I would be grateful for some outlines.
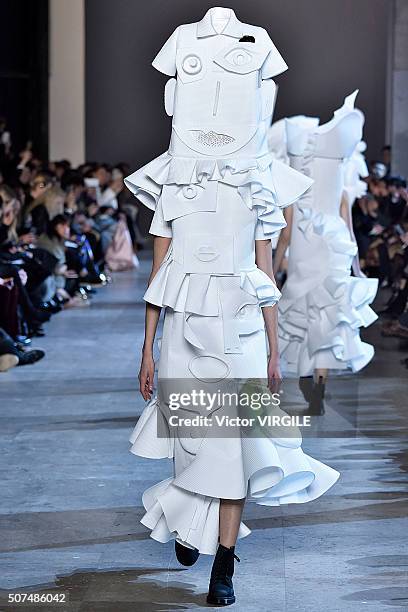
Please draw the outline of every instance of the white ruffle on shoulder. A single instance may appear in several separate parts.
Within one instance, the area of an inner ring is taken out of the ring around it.
[[[166,152],[124,179],[125,184],[138,199],[151,210],[155,210],[162,192],[163,185],[182,185],[199,184],[204,180],[215,181],[236,187],[239,194],[248,208],[256,207],[266,237],[270,237],[287,225],[281,210],[298,200],[312,185],[313,180],[276,159],[269,153],[258,157],[221,159],[217,158],[175,157]]]
[[[126,178],[125,182],[130,191],[144,204],[152,210],[156,210],[164,185],[190,185],[213,181],[230,185],[235,187],[242,200],[249,209],[256,208],[258,220],[262,223],[262,235],[266,238],[270,237],[286,225],[282,209],[297,200],[311,185],[313,181],[309,178],[274,159],[272,155],[268,154],[255,158],[208,159],[175,157],[166,152]],[[143,297],[148,302],[161,307],[167,306],[178,312],[184,312],[186,316],[184,334],[186,340],[199,347],[188,325],[188,315],[215,316],[219,315],[219,302],[217,296],[217,275],[205,274],[191,274],[183,272],[183,266],[175,260],[172,243],[165,258]],[[260,306],[272,306],[277,303],[281,295],[276,286],[269,277],[255,265],[240,269],[241,288],[256,297]]]
[[[146,512],[140,521],[151,530],[151,537],[160,542],[166,542],[174,538],[187,546],[196,548],[203,554],[215,554],[217,548],[220,498],[237,499],[245,497],[259,505],[274,506],[295,503],[306,503],[323,495],[339,478],[339,472],[304,453],[301,447],[301,437],[273,439],[263,435],[255,438],[247,437],[226,439],[206,438],[200,440],[188,466],[173,478],[168,478],[145,491],[142,499]],[[148,458],[172,458],[177,450],[178,439],[170,436],[163,438],[157,438],[157,419],[162,418],[159,403],[155,397],[146,407],[130,438],[132,454]],[[238,537],[242,538],[251,533],[247,526],[241,521]]]

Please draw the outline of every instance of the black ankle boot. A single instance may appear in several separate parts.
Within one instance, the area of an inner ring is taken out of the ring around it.
[[[325,383],[323,377],[319,377],[319,381],[314,383],[312,392],[312,396],[309,402],[308,414],[313,415],[320,416],[325,413],[324,399],[325,395]]]
[[[175,543],[175,551],[177,559],[179,563],[185,566],[192,566],[197,560],[200,554],[196,548],[192,549],[181,544],[176,540]]]
[[[234,554],[235,547],[227,548],[219,544],[212,568],[209,587],[209,591],[207,597],[207,603],[220,606],[225,606],[233,604],[235,600],[232,578],[234,571],[234,559],[240,561],[238,557]]]
[[[308,403],[311,401],[313,393],[313,376],[304,376],[299,378],[299,388],[306,402]]]

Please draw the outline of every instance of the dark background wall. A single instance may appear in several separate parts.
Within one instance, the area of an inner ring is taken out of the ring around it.
[[[46,159],[48,152],[48,0],[37,0],[31,3],[24,0],[14,0],[8,3],[3,0],[0,3],[0,22],[2,26],[0,40],[0,116],[5,118],[12,137],[13,149],[18,152],[24,148],[28,141],[32,141],[35,152]]]
[[[233,8],[241,21],[264,26],[289,65],[289,70],[277,78],[279,90],[275,119],[294,114],[316,115],[327,121],[346,95],[358,87],[360,91],[357,104],[366,114],[365,138],[369,145],[368,158],[377,157],[385,139],[386,85],[388,21],[391,2],[384,0],[228,0],[224,6]],[[179,0],[86,0],[86,139],[87,157],[111,162],[128,161],[135,168],[157,156],[167,148],[170,134],[170,121],[163,109],[163,87],[167,79],[150,66],[152,59],[178,24],[199,21],[209,7],[217,5],[215,1]]]

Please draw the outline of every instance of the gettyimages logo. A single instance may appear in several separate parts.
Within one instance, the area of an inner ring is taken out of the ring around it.
[[[289,415],[281,408],[283,391],[270,392],[265,379],[240,380],[236,379],[226,381],[216,387],[214,382],[200,381],[200,385],[190,379],[176,381],[167,379],[159,382],[160,416],[158,420],[158,435],[168,436],[169,432],[183,438],[210,437],[239,437],[244,436],[259,437],[300,438],[299,428],[311,426],[311,417],[306,415]]]
[[[209,392],[202,389],[194,389],[190,392],[174,392],[169,395],[169,406],[171,410],[176,410],[182,407],[191,406],[205,406],[209,411],[220,405],[225,406],[239,405],[249,407],[253,410],[259,410],[261,407],[269,405],[280,406],[281,400],[280,393],[258,392],[234,392],[222,391],[219,389],[215,392]]]

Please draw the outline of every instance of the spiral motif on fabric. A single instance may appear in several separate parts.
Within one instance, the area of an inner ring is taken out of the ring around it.
[[[199,56],[195,54],[188,54],[183,60],[182,66],[184,71],[188,74],[193,75],[198,74],[202,69],[202,62]]]

